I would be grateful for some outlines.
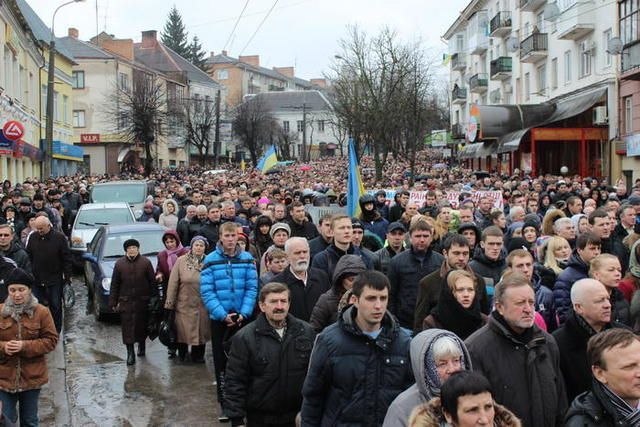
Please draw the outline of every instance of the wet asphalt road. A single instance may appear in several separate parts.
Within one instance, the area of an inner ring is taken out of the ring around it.
[[[167,359],[167,349],[157,339],[152,342],[147,340],[146,358],[137,358],[137,363],[131,367],[126,366],[126,350],[121,340],[120,326],[116,318],[103,323],[96,321],[93,315],[86,312],[87,294],[83,279],[77,277],[73,283],[76,294],[76,305],[65,313],[64,358],[70,417],[70,424],[74,426],[226,426],[217,421],[219,408],[216,399],[210,343],[207,344],[206,365],[198,365],[187,362],[178,362]],[[54,389],[63,387],[52,381],[48,389],[43,389],[41,401],[42,425],[60,424],[61,415],[54,412],[62,409],[53,402],[52,393],[59,400],[63,391]]]

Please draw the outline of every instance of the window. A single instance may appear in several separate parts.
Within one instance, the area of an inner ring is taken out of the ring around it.
[[[65,95],[63,95],[63,101],[62,114],[63,118],[62,119],[65,124],[66,124],[69,122],[68,113],[68,105],[69,97]]]
[[[592,53],[591,46],[591,42],[587,40],[584,40],[579,44],[580,48],[580,78],[588,77],[591,73]]]
[[[517,78],[516,81],[515,89],[516,95],[515,93],[516,99],[516,103],[520,103],[522,102],[521,87],[521,82],[520,78]]]
[[[323,133],[325,132],[325,121],[323,120],[318,120],[317,123],[317,128],[318,132]]]
[[[54,114],[53,114],[55,122],[60,120],[59,108],[58,106],[59,100],[59,95],[57,91],[54,91],[53,96],[53,108]]]
[[[537,30],[541,33],[545,33],[545,27],[544,12],[542,11],[536,15],[536,26]]]
[[[551,64],[551,89],[556,89],[558,86],[558,62],[557,58],[553,58]]]
[[[85,111],[83,110],[74,110],[73,113],[73,126],[77,128],[81,128],[85,127]]]
[[[547,87],[546,69],[546,65],[542,65],[537,68],[537,85],[538,95],[544,95],[546,91]]]
[[[607,50],[608,44],[612,37],[612,31],[613,30],[609,29],[603,32],[603,45],[605,48],[603,49],[604,55],[604,67],[608,67],[612,65],[612,55],[607,52]]]
[[[289,121],[283,121],[283,128],[284,132],[289,133],[290,129],[290,125]]]
[[[218,70],[217,72],[217,76],[218,80],[224,80],[228,79],[228,70],[224,69],[226,70]]]
[[[572,78],[571,57],[571,51],[565,51],[564,56],[564,84],[566,85],[570,83]]]
[[[73,71],[72,74],[72,88],[75,89],[84,89],[85,87],[85,78],[84,71]]]
[[[42,108],[41,106],[43,113],[46,109],[47,99],[47,87],[46,85],[42,85],[41,88],[41,102]]]
[[[633,133],[633,109],[632,96],[628,96],[624,98],[624,132],[628,135]]]
[[[298,120],[297,123],[297,131],[299,132],[303,132],[304,128],[304,122],[302,120]]]
[[[638,17],[639,19],[639,5],[637,0],[623,0],[619,2],[620,30],[620,36],[622,39],[624,45],[628,44],[640,39],[639,34]]]
[[[129,76],[125,73],[119,73],[119,88],[126,92],[130,92]]]
[[[525,73],[524,79],[524,83],[525,101],[529,101],[530,97],[530,73]]]

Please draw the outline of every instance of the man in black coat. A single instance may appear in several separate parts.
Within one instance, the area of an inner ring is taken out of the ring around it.
[[[560,365],[567,391],[568,400],[572,401],[579,394],[589,390],[592,382],[591,369],[587,360],[587,343],[592,336],[602,331],[616,327],[626,327],[619,323],[611,321],[612,306],[609,297],[609,293],[603,284],[593,279],[580,279],[571,287],[571,301],[573,306],[563,327],[557,330],[553,334],[560,351]]]
[[[35,280],[34,293],[40,302],[49,307],[58,333],[62,330],[62,308],[63,286],[71,282],[72,274],[72,256],[66,237],[63,233],[53,230],[49,218],[45,216],[38,216],[35,221],[36,231],[29,240],[27,247],[27,252],[30,258]]]
[[[334,214],[328,213],[320,217],[318,227],[319,231],[319,235],[309,241],[310,253],[311,260],[317,254],[326,249],[330,245],[332,241],[331,226],[331,221]]]
[[[290,291],[290,305],[289,312],[294,316],[299,319],[309,322],[314,307],[320,296],[330,288],[331,283],[326,273],[322,270],[310,267],[309,245],[306,239],[299,237],[291,237],[285,244],[285,250],[289,264],[289,267],[270,281],[286,284]]]
[[[307,218],[304,206],[301,202],[297,201],[292,204],[290,212],[290,219],[287,221],[290,227],[292,237],[303,237],[309,240],[316,238],[319,234],[316,226],[311,222]]]
[[[233,426],[245,425],[254,426],[293,426],[297,414],[302,404],[302,389],[315,337],[315,333],[309,325],[293,316],[289,313],[290,301],[288,288],[280,283],[269,283],[261,289],[259,297],[259,307],[261,311],[256,320],[240,330],[233,338],[226,368],[225,389],[226,412],[231,420]]]
[[[489,294],[492,295],[492,290],[499,281],[506,267],[505,255],[503,249],[504,245],[503,234],[499,227],[495,226],[489,226],[483,230],[480,245],[481,250],[468,265],[473,271],[484,279]]]
[[[0,256],[9,258],[15,262],[18,267],[31,274],[31,262],[26,251],[22,246],[15,238],[14,232],[9,224],[2,224],[0,227]]]
[[[591,227],[591,232],[597,236],[601,241],[601,253],[606,253],[614,255],[620,260],[623,277],[628,268],[629,258],[629,251],[621,240],[612,237],[611,221],[606,211],[602,209],[597,209],[590,214],[588,219]]]
[[[208,207],[207,219],[198,231],[198,234],[206,238],[208,242],[209,251],[214,251],[219,239],[219,228],[222,223],[221,218],[221,207],[219,203],[214,203]]]
[[[389,311],[396,316],[401,326],[409,331],[413,330],[415,310],[418,296],[419,282],[426,276],[439,269],[445,260],[443,256],[431,250],[430,246],[433,236],[433,229],[426,221],[416,221],[409,230],[411,243],[411,248],[398,254],[391,260],[387,274],[391,285]]]

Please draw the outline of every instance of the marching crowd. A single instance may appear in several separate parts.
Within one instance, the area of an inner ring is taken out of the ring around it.
[[[159,223],[167,228],[155,270],[137,239],[127,239],[113,272],[109,306],[120,315],[128,365],[145,355],[150,299],[157,296],[176,329],[176,344],[168,347],[168,357],[179,363],[205,363],[206,343],[211,343],[221,421],[230,421],[233,426],[332,426],[336,425],[389,426],[640,426],[640,243],[640,183],[631,188],[593,178],[483,174],[446,166],[432,167],[433,160],[423,157],[424,172],[410,189],[402,161],[387,165],[382,183],[365,172],[366,187],[381,189],[359,196],[359,217],[333,212],[312,220],[308,207],[345,206],[345,165],[340,161],[316,161],[311,172],[292,168],[268,175],[231,169],[217,176],[190,171],[164,171],[150,177],[156,186],[137,221]],[[22,425],[37,425],[37,391],[46,381],[45,354],[54,348],[62,327],[63,291],[72,276],[67,237],[78,206],[89,201],[90,186],[109,177],[75,177],[44,182],[4,183],[0,232],[0,298],[0,399],[6,419],[16,422],[18,401]],[[426,191],[424,202],[415,203],[410,190]],[[453,204],[447,194],[453,190],[460,194]],[[391,202],[385,189],[396,190]]]

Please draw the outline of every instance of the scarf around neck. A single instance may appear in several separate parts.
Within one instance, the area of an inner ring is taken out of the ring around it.
[[[179,252],[183,250],[183,248],[182,244],[178,244],[176,248],[172,250],[166,249],[165,249],[167,253],[167,261],[170,272],[172,270],[174,265],[177,260]]]
[[[617,418],[623,421],[622,425],[629,426],[636,426],[640,425],[640,409],[632,407],[623,399],[616,394],[604,384],[594,379],[593,384],[594,391],[599,394],[601,393],[608,402],[610,402],[612,407],[616,413],[616,418]]]
[[[35,308],[38,304],[38,301],[36,297],[31,295],[24,303],[20,304],[16,304],[10,296],[5,301],[2,311],[1,315],[4,317],[9,317],[13,318],[18,323],[22,314],[27,314],[30,318],[34,315]]]

